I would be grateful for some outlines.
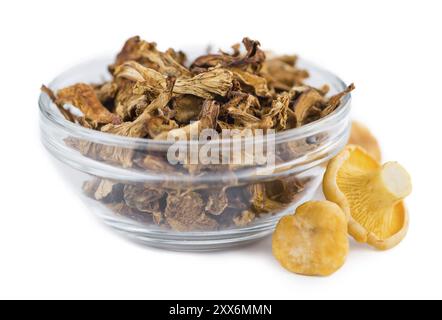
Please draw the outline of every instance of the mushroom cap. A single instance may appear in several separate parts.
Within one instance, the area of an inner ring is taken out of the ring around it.
[[[381,151],[379,144],[377,140],[366,126],[361,123],[357,121],[352,121],[351,133],[349,143],[351,145],[357,145],[362,147],[378,161],[381,161],[382,156]]]
[[[323,185],[324,194],[327,199],[334,202],[340,206],[348,218],[348,233],[358,241],[366,243],[380,250],[386,250],[398,245],[408,232],[409,218],[403,199],[411,192],[411,181],[407,172],[398,163],[388,163],[383,166],[361,147],[349,144],[339,155],[329,162],[324,178]]]
[[[295,215],[284,216],[278,224],[273,235],[272,244],[272,250],[275,257],[283,267],[292,272],[304,275],[313,276],[327,276],[332,274],[338,270],[345,262],[349,249],[349,243],[347,231],[347,220],[345,215],[339,207],[335,203],[327,201],[310,201],[297,208]]]

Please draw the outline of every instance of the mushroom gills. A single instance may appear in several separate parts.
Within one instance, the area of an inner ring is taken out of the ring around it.
[[[404,224],[405,216],[402,200],[411,193],[411,181],[410,177],[403,167],[394,162],[387,163],[381,167],[374,162],[367,162],[362,165],[357,154],[353,154],[347,162],[340,169],[337,176],[337,182],[338,186],[347,197],[353,218],[365,228],[373,233],[380,239],[387,239],[399,232]]]

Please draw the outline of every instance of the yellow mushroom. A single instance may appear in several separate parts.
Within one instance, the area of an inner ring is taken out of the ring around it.
[[[323,181],[323,190],[327,199],[334,202],[340,206],[347,216],[349,233],[359,242],[364,242],[376,248],[383,250],[389,249],[400,243],[407,233],[409,222],[408,213],[402,200],[411,193],[411,178],[404,168],[396,162],[389,162],[382,165],[359,146],[349,145],[339,155],[329,162]]]
[[[353,121],[352,124],[351,133],[349,141],[349,144],[361,146],[363,148],[375,158],[376,160],[381,161],[381,152],[379,144],[377,140],[366,126],[357,121]]]
[[[272,249],[275,257],[283,267],[292,272],[304,275],[315,276],[327,276],[337,271],[345,262],[349,249],[349,244],[347,230],[347,220],[343,211],[334,203],[327,201],[311,201],[304,204],[297,209],[295,215],[285,216],[279,222],[272,237]]]

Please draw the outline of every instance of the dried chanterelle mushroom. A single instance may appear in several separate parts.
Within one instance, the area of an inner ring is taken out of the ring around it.
[[[376,248],[383,250],[389,249],[397,245],[406,236],[409,220],[408,213],[402,200],[411,193],[411,178],[404,168],[394,161],[382,165],[362,148],[350,145],[329,163],[324,177],[323,186],[324,193],[327,199],[338,204],[346,214],[349,221],[348,231],[358,242],[365,242]]]
[[[273,235],[272,247],[274,255],[281,265],[290,271],[303,275],[318,276],[327,276],[332,274],[338,270],[345,262],[349,249],[349,243],[347,233],[347,220],[343,211],[334,203],[327,201],[310,201],[297,208],[295,215],[285,216],[279,222]]]
[[[349,144],[356,145],[360,146],[373,156],[377,161],[381,161],[382,155],[381,157],[381,152],[379,144],[377,140],[366,126],[361,123],[357,121],[353,121],[352,124],[351,133],[349,141]]]
[[[110,134],[140,139],[165,140],[169,134],[180,128],[190,139],[190,130],[198,126],[198,132],[203,129],[212,129],[219,133],[224,129],[233,129],[241,132],[259,129],[273,129],[278,132],[303,126],[327,116],[340,106],[342,99],[354,89],[353,84],[333,95],[328,93],[330,87],[325,84],[317,89],[305,83],[310,73],[297,65],[297,57],[293,55],[278,56],[266,53],[261,49],[259,41],[243,38],[243,51],[238,43],[231,50],[205,54],[189,62],[184,53],[173,49],[162,51],[158,49],[156,43],[143,40],[138,36],[128,39],[108,69],[111,77],[105,83],[93,84],[78,83],[55,91],[43,86],[42,91],[46,93],[66,119],[86,128]],[[278,213],[295,202],[306,188],[309,180],[293,175],[272,181],[238,185],[234,183],[217,188],[190,188],[171,181],[165,181],[155,186],[97,179],[85,185],[85,193],[105,205],[119,215],[125,215],[140,221],[152,221],[159,226],[177,231],[204,231],[247,226],[263,215]],[[214,171],[219,170],[221,166],[170,165],[166,155],[149,150],[138,150],[91,142],[69,136],[65,141],[68,146],[78,151],[85,157],[111,165],[139,171],[172,172],[177,176],[194,175],[209,175]],[[307,138],[279,149],[277,157],[283,161],[288,161],[320,146],[322,142],[319,138],[309,142]],[[235,168],[232,164],[226,170],[226,176],[234,175]]]

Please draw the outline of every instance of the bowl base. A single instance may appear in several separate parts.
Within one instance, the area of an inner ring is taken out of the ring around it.
[[[138,228],[132,223],[110,217],[104,217],[104,223],[125,237],[136,242],[147,246],[174,251],[189,252],[203,252],[218,251],[251,243],[259,240],[271,234],[278,220],[274,219],[265,225],[260,224],[257,228],[252,227],[245,229],[236,229],[214,232],[198,233],[194,232],[184,233],[175,233],[142,229]]]

